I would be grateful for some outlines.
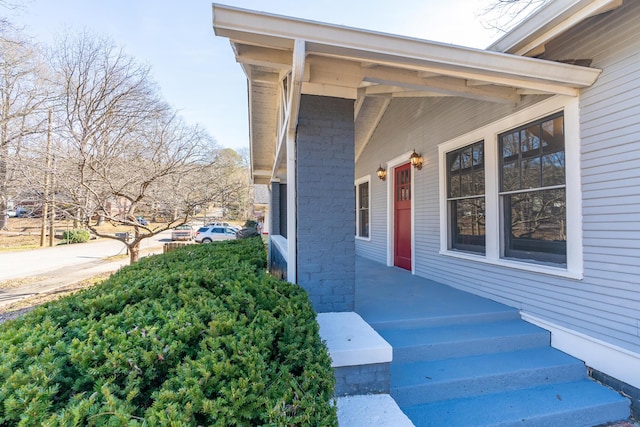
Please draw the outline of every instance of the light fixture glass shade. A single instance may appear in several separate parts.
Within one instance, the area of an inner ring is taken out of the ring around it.
[[[422,168],[423,160],[422,156],[415,151],[415,149],[414,148],[413,152],[410,157],[410,161],[413,166],[417,169],[419,170]]]
[[[377,170],[377,175],[380,180],[384,181],[386,180],[387,172],[381,165],[380,166]]]

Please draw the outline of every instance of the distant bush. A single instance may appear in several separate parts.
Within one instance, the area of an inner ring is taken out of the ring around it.
[[[244,223],[244,228],[253,228],[257,229],[258,225],[258,222],[254,220],[246,220],[245,225]]]
[[[65,243],[82,243],[86,242],[90,240],[90,234],[87,230],[79,229],[73,229],[71,230],[67,230],[63,232],[62,237]]]
[[[265,273],[266,261],[261,239],[244,239],[205,245],[190,245],[164,255],[149,257],[122,269],[100,285],[38,308],[23,317],[0,325],[0,425],[66,426],[70,425],[117,426],[253,426],[337,426],[336,410],[332,402],[334,380],[327,351],[319,337],[315,314],[304,291],[298,286],[275,279]]]

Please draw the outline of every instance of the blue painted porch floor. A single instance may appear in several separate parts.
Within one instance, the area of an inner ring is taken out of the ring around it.
[[[591,380],[583,362],[550,347],[550,335],[547,331],[521,320],[517,309],[413,275],[406,271],[358,257],[356,261],[356,312],[374,328],[394,349],[390,372],[390,393],[400,407],[416,426],[594,426],[629,418],[629,402],[619,394]]]

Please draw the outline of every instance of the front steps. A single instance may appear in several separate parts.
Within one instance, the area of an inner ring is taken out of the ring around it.
[[[547,331],[519,319],[516,309],[509,315],[501,307],[498,313],[490,310],[485,315],[477,314],[471,317],[464,315],[433,319],[409,319],[405,322],[384,322],[371,324],[393,348],[393,359],[390,369],[390,393],[400,407],[416,426],[593,426],[629,418],[629,403],[627,399],[588,378],[586,368],[582,362],[550,347],[550,336]]]

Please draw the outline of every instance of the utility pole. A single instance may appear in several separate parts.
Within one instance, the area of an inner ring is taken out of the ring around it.
[[[44,246],[47,226],[49,189],[51,169],[51,150],[52,128],[52,110],[49,108],[48,115],[47,147],[46,152],[46,166],[44,180],[44,186],[43,203],[42,216],[40,240],[40,247]],[[49,232],[53,233],[52,227]]]
[[[49,245],[50,247],[54,246],[54,224],[56,213],[56,204],[55,183],[56,173],[55,175],[56,167],[56,160],[54,155],[52,158],[51,181],[52,194],[51,195],[51,209],[49,221]]]

